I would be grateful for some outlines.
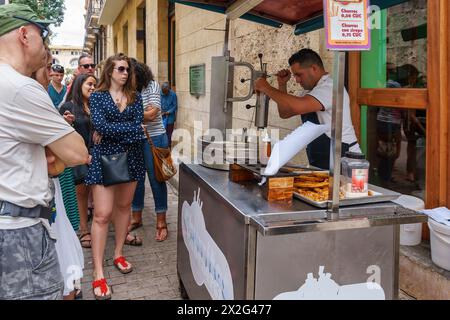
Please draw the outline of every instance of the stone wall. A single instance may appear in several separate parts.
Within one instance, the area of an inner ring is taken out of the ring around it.
[[[191,134],[200,132],[194,130],[194,120],[202,121],[203,129],[209,128],[209,113],[211,70],[211,57],[222,55],[224,40],[224,32],[204,29],[225,29],[225,17],[221,14],[212,13],[199,9],[177,4],[176,13],[177,32],[176,37],[176,86],[179,103],[179,110],[177,118],[177,127],[187,129]],[[235,60],[249,62],[259,70],[258,52],[264,54],[263,60],[268,63],[268,73],[274,73],[283,68],[289,68],[288,60],[291,55],[300,49],[308,47],[317,51],[322,55],[325,64],[329,71],[332,64],[332,56],[325,50],[323,42],[323,30],[312,32],[306,35],[294,36],[293,27],[285,26],[279,29],[258,24],[244,20],[240,19],[230,22],[230,38],[229,49]],[[206,67],[206,95],[197,98],[189,94],[189,66],[204,63]],[[299,116],[284,120],[279,117],[276,105],[271,101],[269,119],[269,129],[279,129],[279,138],[282,138],[302,123]],[[233,128],[254,128],[254,109],[246,110],[245,104],[254,104],[254,99],[248,101],[234,104],[233,111]],[[241,85],[240,78],[249,78],[249,72],[242,68],[237,68],[235,73],[234,90],[236,96],[245,96],[248,92],[248,84]],[[295,94],[301,89],[292,78],[288,87],[289,92]],[[295,158],[295,162],[307,164],[306,155],[303,151]],[[275,85],[277,79],[273,77],[269,81]]]
[[[166,0],[129,0],[124,6],[116,19],[112,25],[107,26],[107,56],[120,52],[143,61],[144,53],[143,41],[137,41],[137,30],[143,30],[144,22],[141,17],[142,13],[140,10],[146,10],[146,19],[145,23],[146,27],[145,33],[146,39],[146,61],[154,73],[156,80],[161,81],[167,81],[168,77],[168,30],[167,26],[168,22],[167,11],[168,4]]]
[[[393,63],[397,66],[400,66],[404,64],[411,64],[417,67],[418,70],[425,75],[427,70],[427,39],[420,39],[412,41],[405,41],[402,39],[401,30],[406,29],[424,24],[427,22],[427,0],[412,0],[388,9],[387,34],[388,39],[387,48],[387,62]]]

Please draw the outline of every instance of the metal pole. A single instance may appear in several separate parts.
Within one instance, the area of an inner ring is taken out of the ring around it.
[[[344,87],[345,65],[345,52],[335,51],[334,63],[333,98],[333,106],[332,113],[331,134],[330,159],[329,201],[330,199],[327,212],[327,218],[330,220],[339,220],[339,197],[340,185],[341,165],[342,133],[343,106],[344,98]]]
[[[223,52],[223,56],[228,56],[229,54],[229,47],[228,49],[229,43],[229,38],[230,20],[227,18],[226,17],[225,30],[224,43]]]

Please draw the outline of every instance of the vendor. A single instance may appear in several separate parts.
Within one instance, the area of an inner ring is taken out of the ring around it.
[[[321,57],[314,51],[310,49],[303,49],[291,56],[289,63],[291,70],[281,70],[277,73],[278,89],[271,86],[265,79],[261,78],[256,80],[254,86],[255,90],[262,92],[274,100],[277,104],[280,117],[284,119],[299,115],[301,115],[303,123],[307,121],[317,124],[326,124],[329,128],[326,133],[322,135],[308,145],[307,150],[307,154],[310,165],[325,169],[329,169],[330,154],[332,111],[333,91],[333,80],[325,70]],[[343,120],[342,129],[342,156],[348,151],[357,152],[361,152],[351,120],[349,104],[349,97],[347,92],[344,88]],[[291,71],[296,81],[306,90],[299,96],[295,96],[287,93],[287,83],[291,77]]]

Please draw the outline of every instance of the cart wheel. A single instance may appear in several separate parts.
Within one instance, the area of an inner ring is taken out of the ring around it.
[[[181,276],[178,276],[180,291],[181,298],[185,300],[190,300],[188,295],[186,291],[183,283],[180,277]]]

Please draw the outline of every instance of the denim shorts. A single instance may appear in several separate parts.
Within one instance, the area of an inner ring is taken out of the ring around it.
[[[43,224],[39,223],[30,227],[11,230],[0,230],[0,300],[7,299],[30,300],[57,300],[62,299],[64,285],[55,248],[55,240],[51,239]]]

